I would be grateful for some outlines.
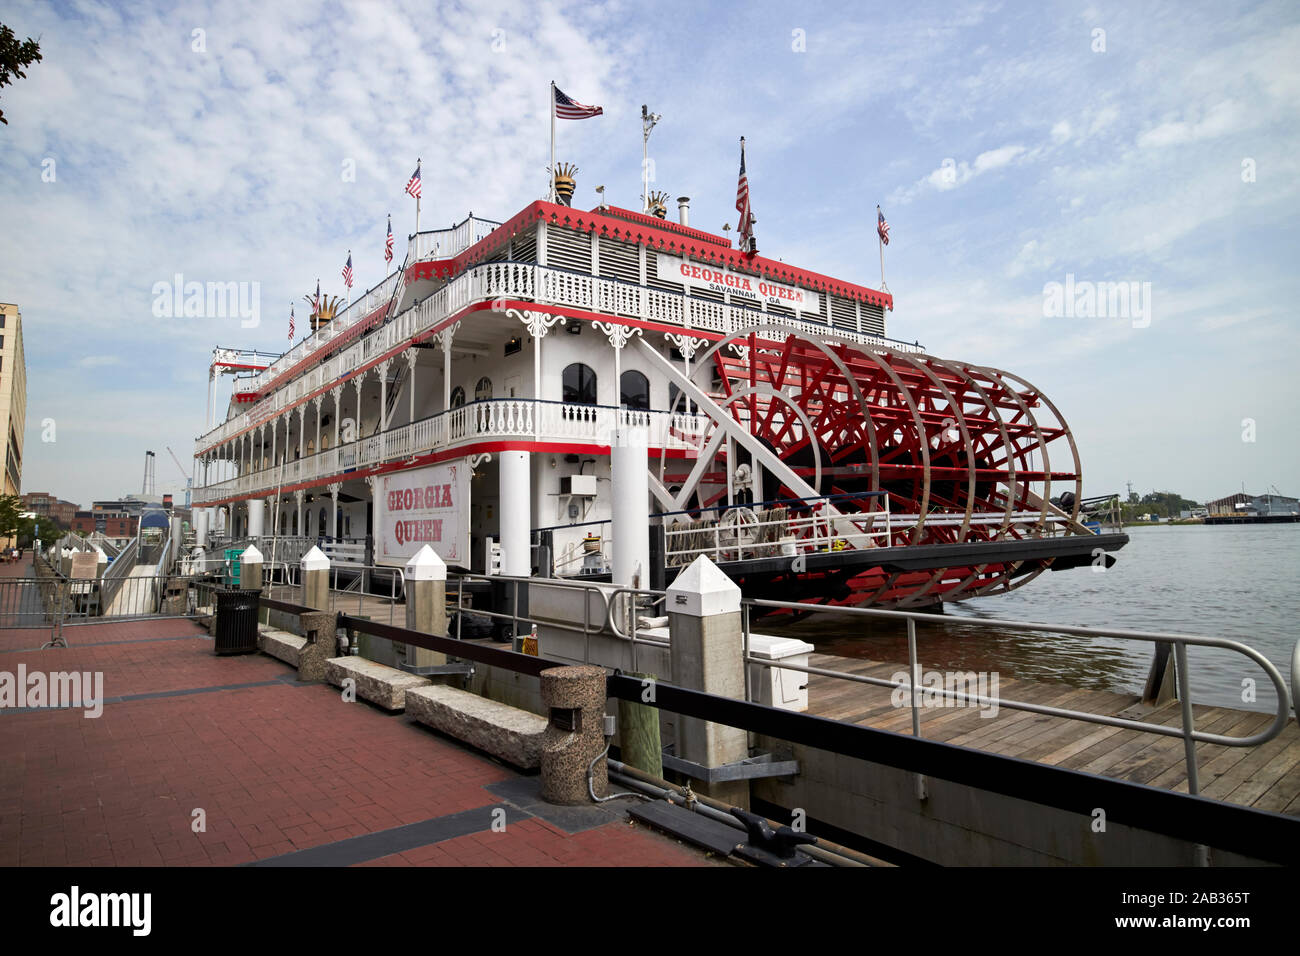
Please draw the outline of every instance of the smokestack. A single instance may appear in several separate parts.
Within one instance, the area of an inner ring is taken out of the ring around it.
[[[679,216],[680,224],[684,226],[689,226],[689,197],[684,196],[678,197],[677,201],[679,208]]]

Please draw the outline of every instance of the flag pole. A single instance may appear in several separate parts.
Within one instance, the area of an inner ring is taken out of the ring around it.
[[[420,195],[416,195],[417,202],[416,213],[415,233],[418,237],[419,230],[419,226],[421,199]],[[417,171],[421,171],[420,192],[422,195],[422,173],[421,166],[422,160],[418,156],[417,161]]]
[[[877,231],[878,235],[878,244],[880,255],[881,285],[881,291],[887,291],[887,287],[885,281],[883,266],[883,240],[880,235],[879,224],[881,213],[881,207],[877,204],[878,218],[878,227]]]
[[[555,83],[551,80],[550,89],[550,152],[549,183],[549,202],[556,203],[555,181],[555,138],[556,134]]]

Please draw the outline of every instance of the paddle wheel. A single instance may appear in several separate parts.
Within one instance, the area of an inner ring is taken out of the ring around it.
[[[713,408],[683,381],[676,398],[679,413],[694,394],[711,419],[693,459],[661,459],[659,477],[679,509],[720,512],[734,523],[737,508],[771,513],[775,506],[792,515],[820,509],[841,533],[824,546],[844,550],[1009,541],[1088,533],[1078,520],[1081,480],[1078,454],[1068,427],[1051,401],[1024,379],[1007,372],[933,357],[801,337],[775,326],[758,326],[724,338],[701,355],[690,370],[689,382],[712,401]],[[1012,589],[1042,572],[1053,560],[1000,560],[979,564],[964,561],[919,571],[863,564],[867,556],[856,555],[841,568],[768,576],[764,584],[794,594],[815,592],[828,603],[910,606]],[[762,446],[749,448],[719,422],[725,414]]]

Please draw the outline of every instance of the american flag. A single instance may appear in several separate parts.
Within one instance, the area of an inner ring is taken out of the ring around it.
[[[883,244],[889,245],[889,226],[878,205],[878,234]]]
[[[745,251],[751,237],[753,218],[749,198],[749,190],[746,171],[744,145],[744,140],[742,136],[741,143],[741,159],[736,201],[736,208],[740,214],[738,225],[741,249]]]
[[[554,107],[556,117],[560,119],[576,120],[588,118],[604,114],[602,107],[585,105],[575,102],[552,83],[552,88],[554,92]]]
[[[313,300],[313,311],[319,311],[321,296],[320,284],[320,280],[318,279],[315,296]]]
[[[413,197],[419,199],[421,195],[421,174],[420,161],[417,161],[417,168],[406,185],[405,191]]]
[[[394,239],[391,226],[391,215],[388,216],[388,225],[387,236],[385,246],[385,258],[386,262],[391,262],[393,257],[393,249]]]
[[[288,334],[288,339],[290,342],[294,338],[295,330],[295,318],[293,305],[291,303],[291,315]]]
[[[350,251],[349,249],[348,259],[342,271],[342,276],[346,286],[349,290],[353,284],[353,271]]]

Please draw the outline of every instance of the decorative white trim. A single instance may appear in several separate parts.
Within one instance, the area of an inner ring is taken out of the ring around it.
[[[678,334],[665,331],[664,338],[680,352],[686,361],[690,361],[698,350],[708,344],[709,339],[693,337],[687,333]]]
[[[640,327],[623,325],[618,323],[595,320],[591,325],[606,335],[612,347],[620,351],[633,336],[641,334],[642,330]]]
[[[562,315],[530,310],[507,309],[506,314],[522,322],[529,333],[535,339],[542,339],[557,322],[563,325],[566,320]]]

